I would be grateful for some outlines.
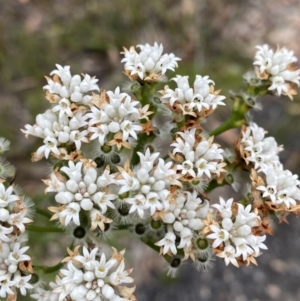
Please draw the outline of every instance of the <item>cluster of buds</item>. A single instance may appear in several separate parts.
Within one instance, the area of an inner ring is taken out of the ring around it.
[[[25,226],[32,221],[30,218],[32,214],[31,208],[33,204],[29,198],[18,196],[18,189],[8,183],[8,178],[14,176],[14,167],[6,160],[1,158],[0,173],[1,171],[0,194],[0,298],[9,298],[9,300],[17,300],[17,289],[19,289],[22,295],[26,295],[28,289],[32,289],[33,287],[29,282],[32,276],[33,270],[31,266],[31,257],[24,253],[30,248],[28,246],[22,247],[23,242],[26,241],[25,230]],[[0,153],[2,154],[9,149],[10,142],[4,138],[0,138]]]
[[[268,226],[270,213],[276,212],[284,218],[286,212],[300,212],[297,203],[300,199],[299,178],[283,168],[278,155],[282,149],[272,137],[265,137],[265,131],[252,122],[247,125],[246,116],[250,109],[259,107],[257,99],[268,92],[293,96],[292,83],[299,85],[299,70],[290,71],[290,64],[296,61],[292,53],[283,48],[275,53],[266,46],[259,46],[254,64],[258,69],[245,75],[248,86],[247,90],[233,95],[234,102],[232,115],[219,127],[209,132],[202,124],[220,106],[225,105],[225,96],[214,90],[214,81],[207,76],[197,75],[191,87],[187,76],[176,75],[172,79],[178,86],[173,90],[167,86],[160,90],[159,85],[167,80],[165,73],[169,70],[174,70],[179,60],[174,54],[163,54],[163,46],[156,44],[139,45],[139,53],[132,47],[123,51],[124,72],[133,83],[127,94],[118,87],[113,92],[98,88],[97,79],[84,75],[83,80],[79,75],[71,76],[70,67],[57,65],[44,89],[52,108],[37,117],[35,126],[26,125],[23,132],[43,139],[44,143],[33,155],[34,161],[44,158],[51,160],[54,167],[49,179],[43,181],[47,185],[46,192],[55,193],[56,206],[50,206],[49,210],[54,214],[50,220],[58,219],[62,227],[80,229],[89,233],[81,254],[78,246],[62,261],[67,264],[58,274],[55,282],[50,283],[50,291],[37,286],[32,297],[39,301],[51,300],[56,301],[98,301],[103,300],[124,301],[135,300],[133,294],[134,288],[122,287],[123,283],[131,283],[130,271],[125,271],[123,253],[115,252],[109,260],[91,241],[101,240],[109,229],[128,229],[133,231],[147,244],[164,256],[170,265],[169,274],[175,275],[181,261],[191,258],[197,270],[208,270],[214,259],[215,255],[236,266],[254,264],[262,249],[267,249],[265,244],[266,234],[272,232]],[[229,184],[238,192],[241,184],[237,176],[242,169],[248,173],[252,187],[248,196],[235,201],[231,198],[226,201],[220,196],[220,203],[211,202],[208,193],[217,187]],[[214,143],[214,136],[236,127],[242,127],[242,133],[233,153]],[[7,218],[5,231],[11,227],[20,229],[18,225],[10,225]],[[10,207],[18,200],[12,199]],[[162,128],[161,119],[167,125]]]

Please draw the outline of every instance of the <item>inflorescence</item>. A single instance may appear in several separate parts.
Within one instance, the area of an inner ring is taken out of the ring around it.
[[[118,252],[115,248],[109,256],[96,245],[105,238],[105,233],[125,229],[132,231],[146,244],[159,252],[169,263],[168,275],[176,275],[182,262],[190,258],[198,270],[206,270],[211,267],[216,256],[224,259],[226,265],[231,264],[236,266],[257,264],[256,259],[267,248],[265,244],[266,234],[273,234],[270,225],[271,215],[284,221],[289,213],[299,214],[300,210],[300,182],[297,175],[284,168],[280,161],[279,154],[283,147],[278,145],[273,137],[266,136],[266,131],[250,120],[247,113],[252,109],[261,108],[260,97],[267,94],[294,97],[300,78],[300,69],[295,69],[292,64],[297,60],[293,53],[285,48],[273,50],[267,45],[257,46],[253,71],[247,72],[244,77],[248,87],[242,92],[232,93],[233,109],[231,116],[216,129],[205,129],[203,122],[220,106],[226,105],[225,98],[215,87],[214,81],[207,76],[196,75],[194,82],[190,85],[188,76],[177,75],[171,79],[170,86],[174,81],[177,87],[159,86],[167,81],[166,70],[174,71],[180,59],[173,54],[163,54],[163,45],[137,45],[139,52],[133,47],[123,50],[124,73],[130,80],[125,92],[119,86],[113,91],[107,91],[98,87],[96,78],[86,75],[72,75],[69,66],[56,65],[57,69],[51,72],[44,89],[51,107],[37,116],[35,125],[27,124],[22,130],[25,135],[41,138],[43,143],[32,155],[32,162],[46,158],[54,167],[49,179],[43,180],[47,187],[45,192],[54,194],[54,203],[48,208],[52,215],[51,220],[56,220],[63,229],[73,229],[73,235],[82,243],[68,248],[68,256],[63,259],[55,280],[47,286],[41,286],[42,281],[30,282],[32,275],[38,276],[31,264],[31,258],[25,254],[29,247],[20,245],[26,241],[25,228],[32,221],[31,204],[25,197],[20,197],[19,192],[10,181],[14,175],[14,168],[0,156],[0,297],[16,301],[17,289],[24,295],[30,289],[32,298],[39,301],[92,301],[109,300],[116,301],[135,300],[134,287],[126,287],[134,281],[129,275],[132,270],[125,270],[124,251]],[[229,185],[236,191],[240,191],[241,183],[237,174],[246,173],[249,179],[244,185],[248,190],[239,200],[219,198],[219,202],[210,200],[208,195],[214,188]],[[240,138],[225,149],[215,141],[215,136],[232,128],[241,128]],[[0,137],[0,155],[9,148],[9,142]]]

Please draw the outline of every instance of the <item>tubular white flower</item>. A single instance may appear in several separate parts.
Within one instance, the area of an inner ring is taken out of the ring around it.
[[[161,240],[155,243],[155,245],[162,247],[163,247],[163,254],[166,254],[169,250],[175,255],[177,254],[177,250],[175,244],[176,237],[174,233],[172,232],[167,232],[164,238]]]

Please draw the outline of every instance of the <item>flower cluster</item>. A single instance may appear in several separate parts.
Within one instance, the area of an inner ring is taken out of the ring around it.
[[[216,209],[216,216],[212,223],[207,223],[207,227],[202,232],[212,232],[206,237],[213,240],[212,248],[216,250],[218,257],[224,258],[226,266],[230,263],[238,267],[239,263],[237,262],[249,264],[251,262],[256,263],[255,258],[261,254],[260,249],[268,249],[263,243],[267,236],[256,235],[256,230],[260,225],[260,218],[256,211],[252,209],[251,204],[245,207],[241,204],[237,203],[235,209],[232,198],[226,201],[220,198],[220,204],[211,205]]]
[[[292,64],[298,60],[294,55],[293,51],[290,51],[284,47],[280,49],[278,48],[274,53],[274,50],[269,48],[269,46],[265,44],[265,45],[255,47],[258,49],[255,55],[254,65],[257,66],[257,74],[259,78],[265,80],[269,80],[271,84],[268,88],[268,90],[275,91],[279,96],[282,94],[291,97],[296,94],[292,87],[295,83],[298,87],[300,84],[300,69],[296,70],[293,69]]]
[[[282,146],[278,146],[277,143],[273,137],[265,137],[265,132],[263,128],[258,127],[254,122],[242,131],[242,137],[240,143],[240,151],[242,156],[247,163],[251,162],[253,164],[256,171],[262,175],[258,179],[256,175],[253,178],[253,184],[256,190],[262,191],[262,199],[274,209],[279,211],[283,211],[291,209],[293,211],[298,211],[297,202],[300,201],[300,182],[297,175],[293,175],[289,170],[284,170],[279,158],[278,153],[283,149]]]
[[[177,67],[177,61],[181,59],[177,57],[172,53],[170,54],[163,54],[163,48],[162,44],[158,45],[157,43],[154,43],[154,47],[148,44],[142,45],[136,45],[140,50],[139,54],[133,46],[128,49],[124,48],[124,57],[121,62],[126,64],[124,66],[126,72],[131,79],[139,79],[147,81],[157,81],[165,74],[168,69],[174,71],[175,67]]]
[[[194,189],[193,193],[187,191],[184,193],[178,193],[174,200],[174,203],[170,205],[168,216],[163,220],[168,226],[168,232],[164,235],[166,236],[155,244],[162,247],[162,253],[165,254],[167,253],[175,255],[177,254],[177,249],[183,249],[186,253],[191,246],[193,242],[193,238],[199,231],[203,229],[204,225],[202,220],[206,218],[209,208],[209,204],[207,200],[203,200],[199,197],[197,192]],[[180,238],[180,241],[178,245],[176,245],[176,237]]]
[[[256,170],[261,171],[265,171],[269,168],[275,165],[279,165],[280,161],[278,155],[279,152],[283,150],[283,146],[278,146],[276,141],[275,141],[274,137],[265,137],[265,130],[257,125],[256,123],[252,123],[242,131],[242,138],[240,142],[240,151],[243,157],[247,163],[251,162]]]
[[[150,215],[153,216],[157,213],[168,210],[170,206],[169,198],[171,185],[181,185],[177,180],[176,173],[171,162],[166,163],[162,158],[156,159],[159,157],[159,153],[153,153],[151,154],[148,148],[145,153],[145,154],[138,152],[140,159],[140,163],[132,170],[125,166],[125,168],[120,168],[120,178],[117,182],[120,188],[118,194],[122,196],[124,202],[130,206],[129,213],[136,212],[141,219]]]
[[[58,69],[51,72],[51,75],[54,74],[53,79],[47,77],[48,85],[44,86],[46,90],[48,100],[53,104],[53,108],[48,110],[42,114],[38,114],[36,118],[36,124],[32,126],[27,124],[22,131],[27,136],[32,135],[43,139],[44,144],[33,155],[32,160],[36,161],[45,157],[47,160],[50,154],[57,158],[66,160],[70,159],[69,154],[73,151],[78,152],[81,148],[83,143],[88,143],[92,140],[97,140],[102,147],[107,142],[108,146],[115,146],[119,149],[123,146],[131,149],[130,138],[137,139],[137,133],[141,132],[144,128],[140,123],[141,119],[148,120],[148,116],[153,112],[148,112],[149,104],[141,108],[139,101],[135,101],[126,93],[120,93],[120,89],[116,88],[115,92],[102,90],[100,95],[96,94],[90,95],[90,91],[101,91],[96,83],[98,80],[87,75],[81,80],[79,75],[71,76],[68,65],[64,67],[57,65]]]
[[[15,170],[14,166],[9,163],[2,155],[5,152],[9,150],[10,146],[10,141],[2,137],[0,137],[0,183],[5,181],[6,179],[14,176],[15,174]]]
[[[202,190],[204,185],[216,176],[220,176],[220,173],[226,171],[222,168],[227,164],[223,162],[223,157],[222,155],[223,151],[218,144],[213,143],[213,136],[207,140],[194,128],[183,132],[176,132],[176,141],[170,145],[173,147],[172,156],[173,160],[177,163],[176,166],[177,171],[181,176],[180,181],[192,183],[198,190]]]
[[[36,124],[32,126],[27,123],[23,132],[27,135],[32,135],[43,139],[44,145],[39,148],[33,155],[33,161],[37,161],[44,157],[48,158],[50,153],[58,157],[64,157],[73,146],[75,150],[80,150],[82,143],[89,143],[86,117],[86,106],[90,103],[92,96],[88,94],[95,89],[99,91],[99,87],[96,85],[97,79],[92,78],[86,74],[83,79],[78,75],[71,75],[69,66],[63,67],[57,64],[58,69],[51,72],[53,79],[46,77],[48,84],[44,86],[46,93],[46,97],[53,105],[52,109],[47,110],[44,114],[37,115],[36,120]]]
[[[60,172],[53,172],[49,180],[43,180],[47,186],[46,192],[56,192],[55,198],[56,202],[60,204],[60,207],[51,207],[48,209],[55,213],[51,219],[59,219],[62,225],[67,226],[71,221],[77,225],[81,225],[80,214],[82,211],[91,218],[91,231],[98,227],[104,230],[104,223],[108,223],[112,221],[104,216],[108,208],[115,208],[114,204],[110,201],[116,199],[116,195],[110,193],[110,185],[115,184],[114,176],[110,174],[107,169],[102,175],[98,176],[95,162],[86,160],[87,161],[81,161],[75,164],[71,161],[68,162],[68,166],[61,167]],[[61,173],[63,173],[67,176],[67,178],[63,177]]]
[[[124,255],[124,250],[119,253],[115,250],[111,258],[107,260],[105,253],[101,252],[97,247],[90,249],[83,247],[82,256],[79,252],[79,246],[73,252],[69,250],[70,256],[65,258],[62,262],[67,262],[67,266],[60,270],[60,275],[56,279],[56,283],[51,283],[52,291],[48,291],[41,288],[37,289],[37,294],[30,295],[35,299],[41,301],[51,300],[56,301],[60,300],[81,301],[100,301],[104,299],[114,301],[124,301],[135,300],[133,293],[135,288],[129,288],[123,285],[133,282],[133,278],[128,276],[132,270],[124,270],[125,266],[123,255]]]
[[[21,244],[26,240],[24,236],[25,226],[32,221],[29,217],[31,214],[31,210],[32,204],[30,199],[18,196],[14,187],[6,183],[6,177],[13,175],[6,171],[14,171],[14,169],[8,162],[2,170],[2,173],[0,185],[0,297],[3,298],[10,296],[11,300],[16,300],[17,296],[17,289],[19,289],[22,295],[26,295],[26,290],[34,287],[29,283],[33,270],[30,263],[32,259],[24,253],[29,249],[29,246],[21,247]],[[2,153],[9,149],[9,142],[3,138],[0,138],[0,148]]]
[[[163,92],[162,101],[167,104],[175,111],[181,111],[185,115],[190,115],[196,117],[205,117],[210,114],[220,105],[225,105],[225,103],[221,101],[224,100],[226,96],[218,95],[221,90],[214,91],[214,83],[208,76],[204,76],[196,75],[193,87],[190,87],[188,79],[188,76],[183,76],[177,75],[174,79],[171,79],[177,83],[177,87],[174,91],[167,86],[166,85]]]
[[[86,114],[86,118],[88,119],[88,131],[91,135],[90,140],[97,139],[102,147],[105,143],[110,146],[116,145],[120,149],[122,145],[127,148],[131,148],[131,144],[129,142],[131,137],[136,140],[138,133],[142,132],[143,127],[140,123],[141,119],[148,119],[148,115],[152,113],[148,111],[149,105],[144,106],[144,108],[139,108],[140,104],[138,101],[134,101],[127,93],[120,93],[120,88],[118,87],[114,92],[110,91],[104,92],[94,101],[95,105],[91,106],[91,112]],[[107,139],[110,137],[113,135],[114,139]]]
[[[256,187],[256,189],[262,192],[262,197],[266,200],[270,200],[272,208],[279,211],[282,210],[287,210],[291,208],[291,211],[299,211],[300,193],[300,182],[298,179],[298,175],[292,174],[292,172],[288,170],[283,170],[281,165],[273,168],[269,168],[265,173],[265,183]],[[296,206],[298,202],[298,208]]]
[[[34,161],[44,158],[50,159],[54,166],[49,179],[43,181],[47,185],[46,192],[53,192],[56,203],[48,208],[53,214],[49,221],[59,219],[60,227],[53,226],[49,227],[57,232],[73,229],[74,241],[68,257],[61,261],[67,264],[59,271],[55,282],[50,282],[48,290],[37,284],[34,288],[33,298],[39,301],[98,301],[105,300],[120,301],[135,300],[134,289],[122,285],[133,282],[130,276],[131,270],[124,270],[124,251],[119,253],[115,250],[110,259],[95,245],[115,230],[127,229],[133,232],[144,242],[164,256],[170,265],[168,274],[175,275],[181,262],[190,258],[198,270],[208,270],[214,259],[213,254],[236,266],[254,264],[262,249],[268,249],[264,243],[267,233],[273,233],[269,226],[271,214],[275,212],[283,220],[288,212],[300,213],[300,182],[297,176],[282,167],[278,154],[282,150],[273,137],[266,137],[264,129],[251,122],[248,112],[252,109],[259,108],[261,96],[274,91],[279,95],[294,95],[293,84],[299,85],[299,70],[292,71],[291,66],[296,60],[293,53],[283,48],[274,52],[267,46],[258,46],[254,64],[257,72],[248,72],[244,78],[250,86],[247,90],[232,94],[232,113],[222,125],[208,132],[202,125],[208,116],[224,103],[225,96],[214,90],[214,81],[207,76],[196,75],[194,83],[190,85],[188,76],[175,75],[171,80],[178,86],[173,90],[166,85],[161,92],[160,82],[167,80],[166,71],[176,69],[179,58],[172,54],[163,54],[163,47],[155,42],[154,46],[138,44],[139,52],[133,47],[124,50],[125,74],[131,81],[127,94],[119,87],[112,91],[100,90],[96,79],[86,75],[71,75],[69,66],[56,65],[58,69],[51,72],[52,78],[46,77],[48,83],[44,88],[52,108],[37,116],[35,125],[26,125],[23,132],[43,139],[43,143],[32,156]],[[0,159],[0,297],[11,296],[18,287],[23,295],[33,286],[29,283],[31,271],[30,257],[24,254],[29,247],[20,247],[26,224],[30,222],[28,214],[30,207],[24,198],[20,198],[14,187],[5,181],[14,175],[7,162]],[[253,183],[247,195],[236,201],[231,198],[226,201],[220,196],[220,203],[210,202],[209,194],[214,188],[229,184],[238,192],[245,177],[239,175],[246,172]],[[214,141],[214,137],[230,129],[242,127],[241,139],[234,143],[234,151],[225,150]],[[0,139],[0,156],[9,146],[7,141]],[[81,239],[84,248],[74,245]],[[38,210],[43,216],[49,216],[48,212]],[[35,226],[31,226],[31,230],[42,230]],[[57,270],[62,266],[57,265],[53,268]]]

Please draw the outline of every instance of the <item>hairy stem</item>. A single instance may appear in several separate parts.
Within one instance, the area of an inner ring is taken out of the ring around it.
[[[36,208],[36,213],[37,213],[45,217],[50,219],[52,216],[53,215],[49,212],[45,210],[40,208]]]
[[[33,225],[28,225],[26,228],[26,230],[33,232],[45,233],[64,233],[65,231],[65,230],[54,226],[50,226],[46,227]]]

